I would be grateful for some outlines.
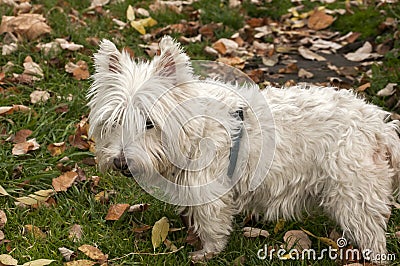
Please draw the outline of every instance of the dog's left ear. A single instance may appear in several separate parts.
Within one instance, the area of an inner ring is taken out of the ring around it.
[[[171,78],[178,83],[179,83],[191,80],[193,71],[191,65],[189,57],[185,53],[181,47],[179,43],[175,42],[170,36],[166,36],[162,38],[159,44],[160,50],[160,55],[154,58],[154,64],[157,74],[163,77]]]
[[[104,39],[103,39],[100,44],[100,48],[97,53],[94,54],[94,59],[96,71],[99,72],[103,73],[107,72],[120,73],[121,69],[120,60],[121,54],[116,47],[115,44],[108,40]]]

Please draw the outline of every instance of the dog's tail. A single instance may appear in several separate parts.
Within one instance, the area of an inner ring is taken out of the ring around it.
[[[390,164],[394,171],[394,178],[393,183],[394,181],[395,196],[400,203],[400,137],[400,121],[398,120],[393,120],[387,124],[389,127],[389,132],[387,132],[387,147]]]

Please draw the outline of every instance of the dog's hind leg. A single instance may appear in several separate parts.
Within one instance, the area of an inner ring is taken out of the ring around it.
[[[383,178],[378,175],[374,175],[374,171],[370,169],[360,169],[356,174],[357,178],[347,176],[346,180],[338,180],[330,182],[331,183],[326,189],[322,205],[327,213],[341,226],[345,236],[350,238],[359,248],[363,256],[367,259],[374,260],[379,259],[376,254],[387,254],[385,233],[390,212],[391,185],[390,178]],[[360,175],[367,175],[369,178],[359,179]]]

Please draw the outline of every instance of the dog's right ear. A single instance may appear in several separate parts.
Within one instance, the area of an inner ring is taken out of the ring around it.
[[[97,53],[94,54],[94,59],[96,71],[98,73],[111,72],[116,73],[120,73],[121,71],[121,66],[120,62],[121,54],[116,47],[115,44],[110,41],[106,39],[103,39],[100,44],[100,48]]]

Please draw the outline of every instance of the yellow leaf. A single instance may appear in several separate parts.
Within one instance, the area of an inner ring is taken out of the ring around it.
[[[136,29],[139,33],[143,35],[147,33],[146,32],[145,27],[151,27],[157,24],[157,21],[150,17],[149,17],[147,18],[146,18],[134,21],[131,21],[131,26]]]
[[[133,7],[130,4],[127,9],[126,14],[128,21],[132,21],[135,20],[135,15]]]
[[[318,239],[320,241],[327,245],[331,246],[334,249],[339,249],[338,245],[337,244],[334,240],[330,239],[331,238],[321,237],[317,236],[310,232],[302,228],[301,227],[302,231],[311,236]]]
[[[27,232],[33,234],[34,237],[38,239],[42,239],[46,238],[47,235],[38,227],[33,225],[27,224],[29,225],[25,225],[24,228],[26,231]]]
[[[146,31],[144,27],[140,21],[131,21],[131,26],[135,29],[141,34],[143,35],[146,34]]]
[[[168,234],[169,228],[169,222],[168,218],[164,217],[161,218],[161,219],[154,224],[152,231],[152,243],[154,250],[162,244],[166,238]]]
[[[2,254],[1,256],[0,254],[0,264],[2,265],[13,266],[18,264],[18,261],[14,259],[11,255],[6,254]]]
[[[274,233],[276,234],[280,231],[283,230],[285,224],[285,220],[283,219],[279,219],[274,229]]]
[[[157,23],[158,22],[154,19],[150,17],[147,18],[145,18],[138,21],[142,21],[141,22],[144,27],[151,27],[156,25]]]
[[[10,196],[4,188],[0,185],[0,194],[4,196]]]
[[[76,261],[72,261],[64,263],[64,266],[91,266],[96,264],[98,263],[93,261],[87,260],[74,260]]]

